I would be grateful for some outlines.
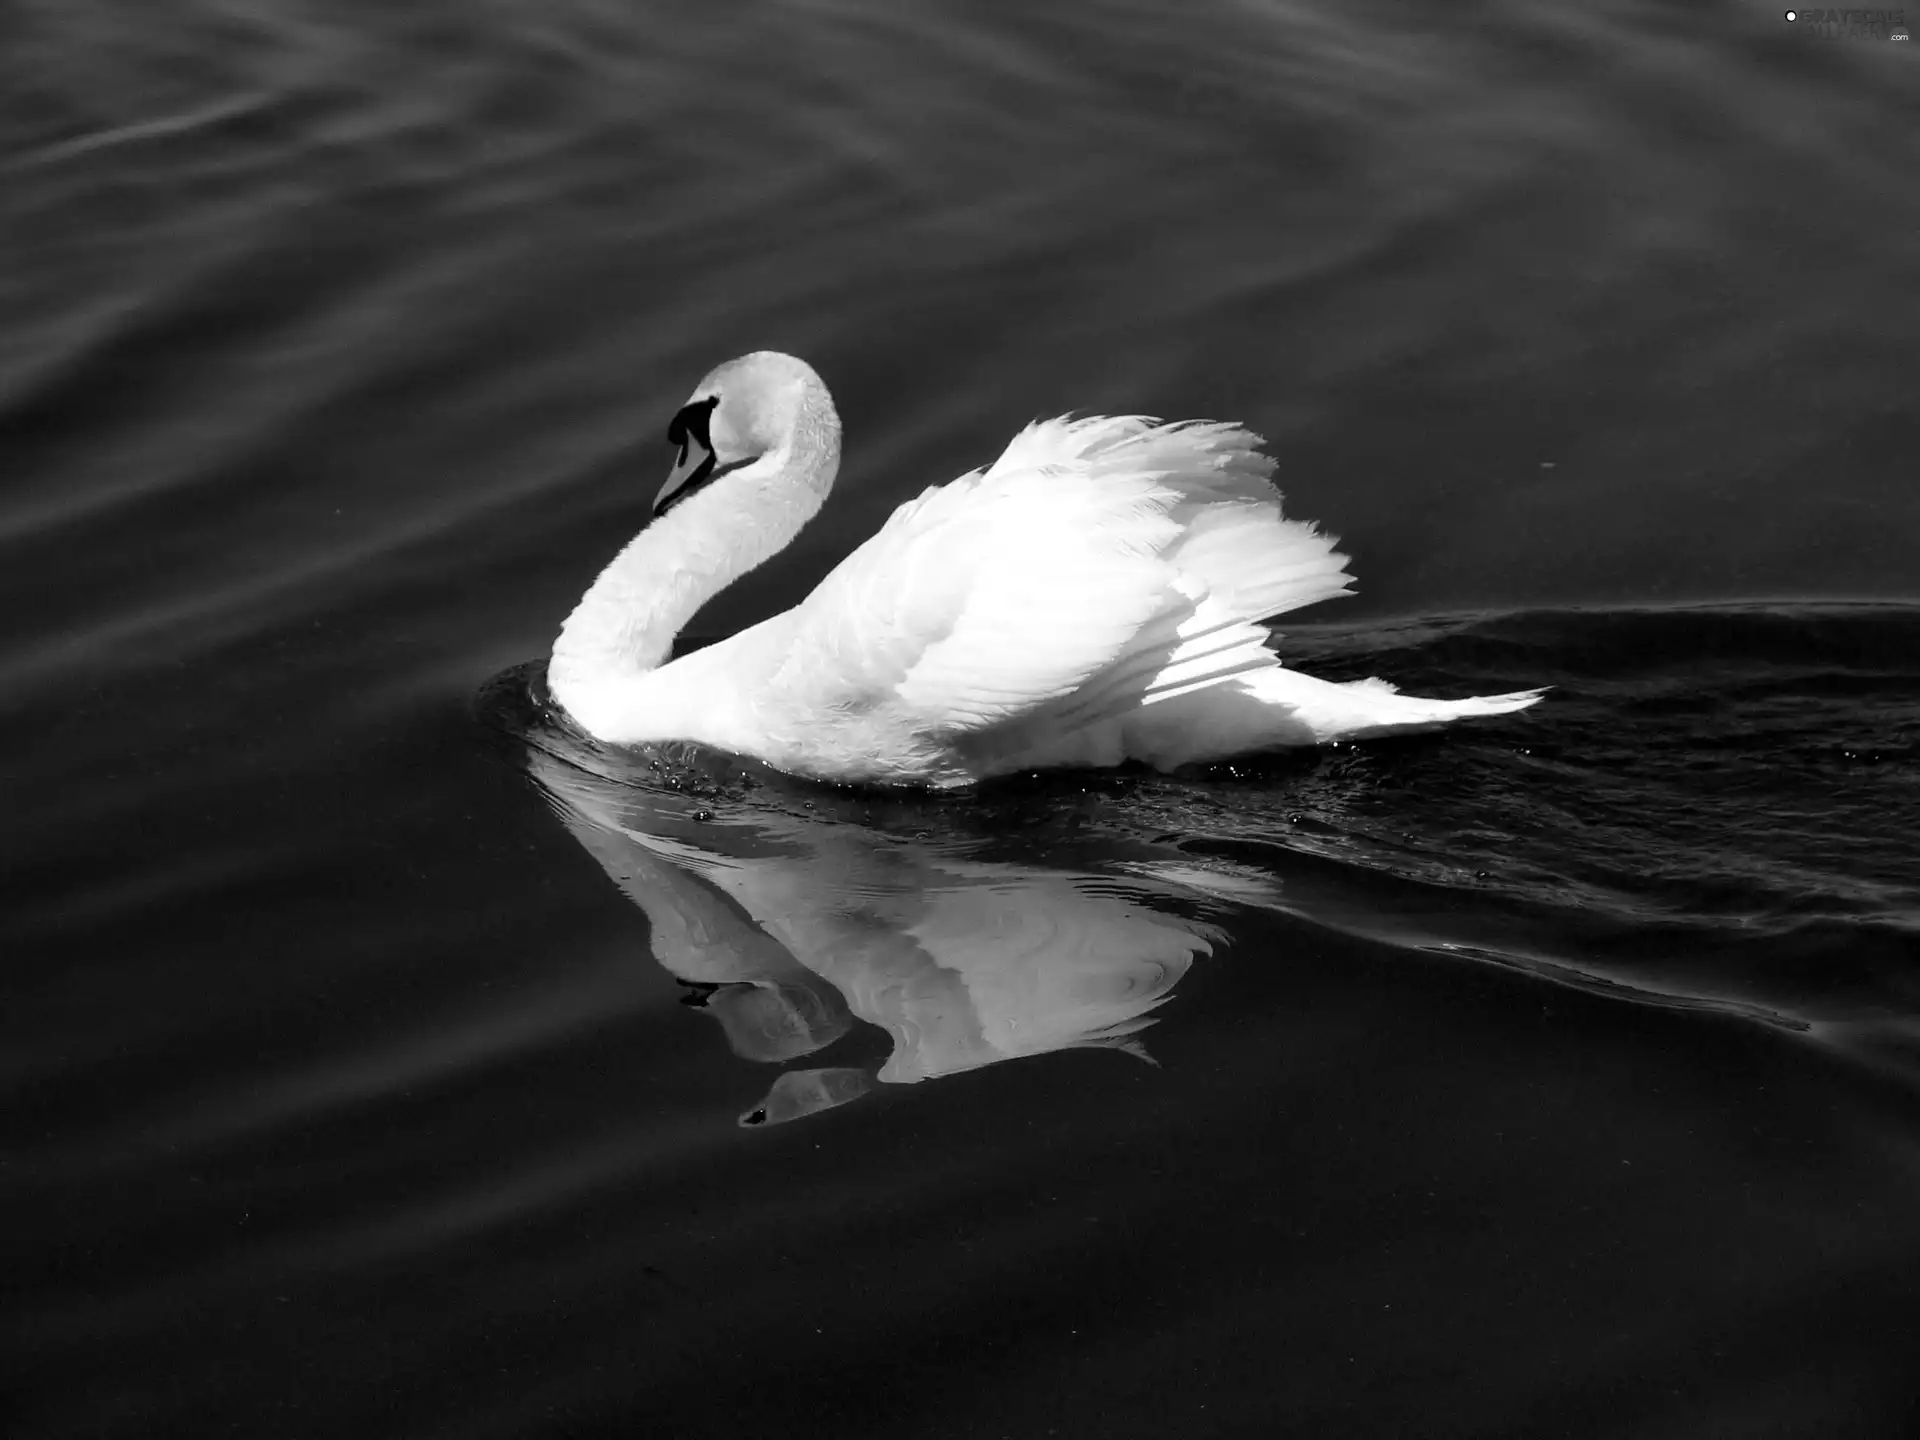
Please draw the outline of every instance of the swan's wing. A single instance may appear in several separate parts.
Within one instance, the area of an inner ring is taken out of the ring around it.
[[[1175,524],[1145,478],[1118,485],[1076,456],[1024,456],[1018,439],[999,462],[904,503],[877,533],[842,562],[802,605],[787,674],[843,677],[858,698],[946,716],[960,729],[989,724],[1073,689],[1115,657],[1127,639],[1163,607],[1173,574],[1159,556],[1175,537]]]
[[[994,465],[910,500],[792,612],[768,698],[790,715],[884,718],[889,733],[938,734],[947,739],[1045,717],[1048,726],[1075,725],[1180,685],[1206,684],[1274,660],[1253,620],[1346,591],[1349,582],[1332,540],[1308,524],[1283,519],[1257,435],[1228,424],[1097,416],[1039,422],[1023,431]]]

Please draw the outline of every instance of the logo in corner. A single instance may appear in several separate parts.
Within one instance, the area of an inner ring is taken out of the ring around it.
[[[1803,31],[1812,33],[1823,39],[1864,39],[1906,41],[1909,34],[1904,10],[1882,9],[1821,9],[1785,10],[1784,19]]]

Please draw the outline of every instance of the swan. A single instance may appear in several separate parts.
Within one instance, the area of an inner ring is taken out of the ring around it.
[[[1313,523],[1284,518],[1260,437],[1233,423],[1093,415],[1036,421],[1017,434],[996,462],[905,502],[798,605],[702,650],[668,661],[676,633],[709,598],[783,549],[821,508],[839,469],[841,426],[827,387],[806,362],[767,350],[722,363],[703,378],[668,427],[677,455],[645,526],[602,572],[564,623],[547,664],[550,696],[591,737],[617,746],[681,740],[755,758],[783,772],[833,782],[949,788],[1025,770],[1145,763],[1161,770],[1265,750],[1436,728],[1458,719],[1512,713],[1536,702],[1540,689],[1447,701],[1403,695],[1382,679],[1327,683],[1283,666],[1262,619],[1350,592],[1345,558]]]

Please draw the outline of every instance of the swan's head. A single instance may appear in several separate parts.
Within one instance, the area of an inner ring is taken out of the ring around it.
[[[741,474],[746,478],[774,478],[811,492],[812,509],[824,500],[837,471],[839,426],[828,391],[816,372],[802,360],[778,352],[761,350],[729,361],[709,372],[671,422],[667,438],[678,450],[672,469],[653,506],[656,517],[729,475]]]

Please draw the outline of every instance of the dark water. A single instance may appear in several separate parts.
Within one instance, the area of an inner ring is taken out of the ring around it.
[[[1920,50],[1790,25],[1759,4],[640,5],[24,0],[0,12],[0,895],[1,1426],[18,1436],[1025,1435],[1900,1436],[1920,1417],[1920,504],[1914,383],[1920,327]],[[1074,407],[1243,418],[1271,438],[1291,507],[1343,535],[1364,594],[1288,629],[1287,658],[1338,679],[1376,672],[1442,694],[1555,685],[1537,710],[1442,737],[1266,759],[1189,776],[1043,777],[945,800],[812,789],[709,754],[607,755],[544,711],[525,669],[658,484],[665,421],[713,361],[762,345],[807,355],[834,386],[849,433],[843,484],[818,524],[699,622],[719,634],[790,603],[900,499],[985,459],[1028,417]]]

